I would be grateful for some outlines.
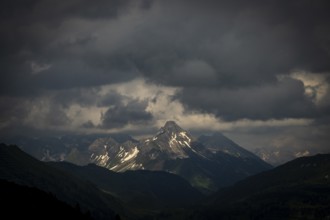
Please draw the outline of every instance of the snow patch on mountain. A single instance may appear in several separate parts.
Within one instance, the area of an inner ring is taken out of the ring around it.
[[[132,152],[126,152],[125,151],[124,156],[121,160],[121,163],[123,163],[130,160],[134,159],[138,155],[139,151],[137,147],[135,147]]]
[[[306,150],[304,151],[303,151],[295,153],[295,156],[298,157],[309,156],[310,154],[311,153],[307,150]]]
[[[94,157],[96,158],[92,159],[92,160],[98,164],[98,165],[106,167],[107,166],[107,162],[108,162],[110,158],[108,154],[108,152],[104,152],[106,153],[102,155],[98,155]]]
[[[190,141],[191,143],[191,139],[187,136],[187,132],[180,132],[179,135],[183,138],[187,139],[189,143]]]

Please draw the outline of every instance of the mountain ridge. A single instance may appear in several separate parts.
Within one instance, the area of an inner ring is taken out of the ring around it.
[[[18,184],[37,188],[43,191],[52,193],[60,200],[74,206],[79,203],[83,211],[93,210],[91,212],[93,218],[102,219],[114,218],[115,213],[119,213],[123,216],[131,214],[123,208],[121,203],[115,198],[113,196],[104,194],[91,183],[87,181],[74,176],[72,176],[67,173],[49,166],[46,164],[34,158],[13,145],[9,145],[0,144],[0,178]]]
[[[230,220],[238,220],[242,219],[253,220],[283,219],[287,220],[296,219],[329,219],[330,215],[330,154],[317,154],[319,155],[298,158],[288,162],[280,166],[246,178],[233,185],[221,189],[217,192],[191,208],[179,211],[172,210],[166,214],[164,218],[160,217],[159,219],[206,219],[215,220],[219,219]]]
[[[195,187],[206,193],[215,191],[220,187],[230,185],[241,179],[254,174],[271,168],[272,167],[250,152],[241,147],[223,135],[219,133],[214,134],[210,136],[202,136],[197,139],[186,130],[182,128],[174,121],[168,121],[152,136],[138,141],[127,135],[116,135],[119,137],[103,136],[97,139],[92,136],[70,138],[60,138],[41,140],[40,143],[33,139],[31,146],[28,147],[23,145],[22,149],[31,149],[32,153],[37,148],[37,159],[50,158],[50,161],[66,161],[80,165],[86,165],[89,163],[94,163],[113,171],[119,172],[123,172],[127,170],[152,170],[165,171],[176,174],[184,178],[188,181]]]
[[[146,169],[147,170],[163,170],[177,174],[189,181],[193,186],[203,191],[214,191],[219,187],[229,185],[240,179],[267,169],[272,168],[252,153],[244,149],[226,137],[219,133],[208,137],[194,138],[189,132],[182,128],[175,121],[167,121],[158,131],[154,136],[139,141],[128,146],[120,145],[116,146],[102,154],[93,154],[92,159],[93,162],[114,171],[121,172],[128,170]],[[98,145],[100,151],[104,151],[107,146]]]
[[[202,194],[181,177],[164,171],[149,171],[145,170],[127,171],[118,173],[96,165],[94,164],[90,164],[86,166],[79,166],[65,162],[48,162],[49,165],[58,169],[68,172],[73,175],[76,175],[95,184],[102,190],[114,195],[130,207],[141,209],[160,209],[187,206],[188,204],[192,204],[203,198]]]

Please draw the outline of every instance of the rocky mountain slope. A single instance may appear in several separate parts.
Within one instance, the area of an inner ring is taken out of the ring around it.
[[[122,172],[129,170],[142,170],[165,171],[176,174],[186,179],[190,184],[204,192],[212,192],[223,186],[228,186],[246,177],[271,168],[271,166],[250,152],[241,147],[220,133],[216,133],[212,135],[203,135],[198,138],[193,137],[190,133],[179,126],[173,121],[168,121],[153,137],[147,138],[137,141],[127,135],[114,135],[97,137],[92,135],[86,136],[64,137],[45,139],[34,139],[32,142],[21,140],[20,145],[23,150],[30,153],[39,159],[46,161],[66,161],[81,165],[86,165],[90,162],[113,171]]]
[[[209,136],[202,136],[196,139],[185,130],[172,121],[168,121],[153,137],[147,138],[137,142],[130,140],[120,144],[111,138],[102,138],[95,141],[88,147],[91,154],[91,161],[96,164],[107,168],[111,170],[120,172],[128,170],[137,170],[141,169],[150,170],[161,170],[170,172],[182,176],[194,186],[204,191],[214,191],[219,187],[229,185],[248,176],[268,169],[271,167],[256,156],[236,144],[221,134],[219,133]]]

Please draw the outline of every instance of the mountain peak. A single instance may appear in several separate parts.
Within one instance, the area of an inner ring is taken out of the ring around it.
[[[160,134],[164,133],[173,134],[175,133],[178,134],[181,132],[187,132],[182,128],[174,121],[167,121],[163,127],[161,127],[157,135]]]
[[[184,130],[178,125],[177,124],[175,121],[166,121],[165,125],[164,126],[165,129],[169,129],[178,128],[182,130]]]
[[[147,139],[148,144],[152,143],[156,143],[157,148],[162,152],[166,154],[166,156],[172,159],[183,158],[188,158],[189,156],[187,152],[188,150],[190,153],[194,150],[189,150],[187,149],[191,149],[190,143],[191,144],[193,138],[188,132],[183,129],[173,121],[167,121],[164,126],[160,128],[158,132],[153,138]]]

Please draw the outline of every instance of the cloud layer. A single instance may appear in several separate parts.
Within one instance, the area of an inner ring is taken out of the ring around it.
[[[330,81],[330,1],[286,0],[267,1],[191,0],[168,1],[152,0],[112,0],[106,1],[70,0],[66,1],[42,0],[4,0],[1,9],[0,44],[1,48],[0,113],[0,128],[2,134],[18,134],[27,131],[98,132],[132,132],[142,136],[169,119],[178,120],[184,126],[197,132],[219,130],[230,132],[238,139],[248,132],[253,138],[257,133],[256,127],[265,130],[266,135],[275,139],[289,131],[297,140],[311,129],[319,135],[312,138],[316,147],[327,145],[325,134],[329,131],[330,105],[329,85]],[[275,132],[273,128],[281,130],[282,134]],[[300,131],[293,133],[293,128]]]

